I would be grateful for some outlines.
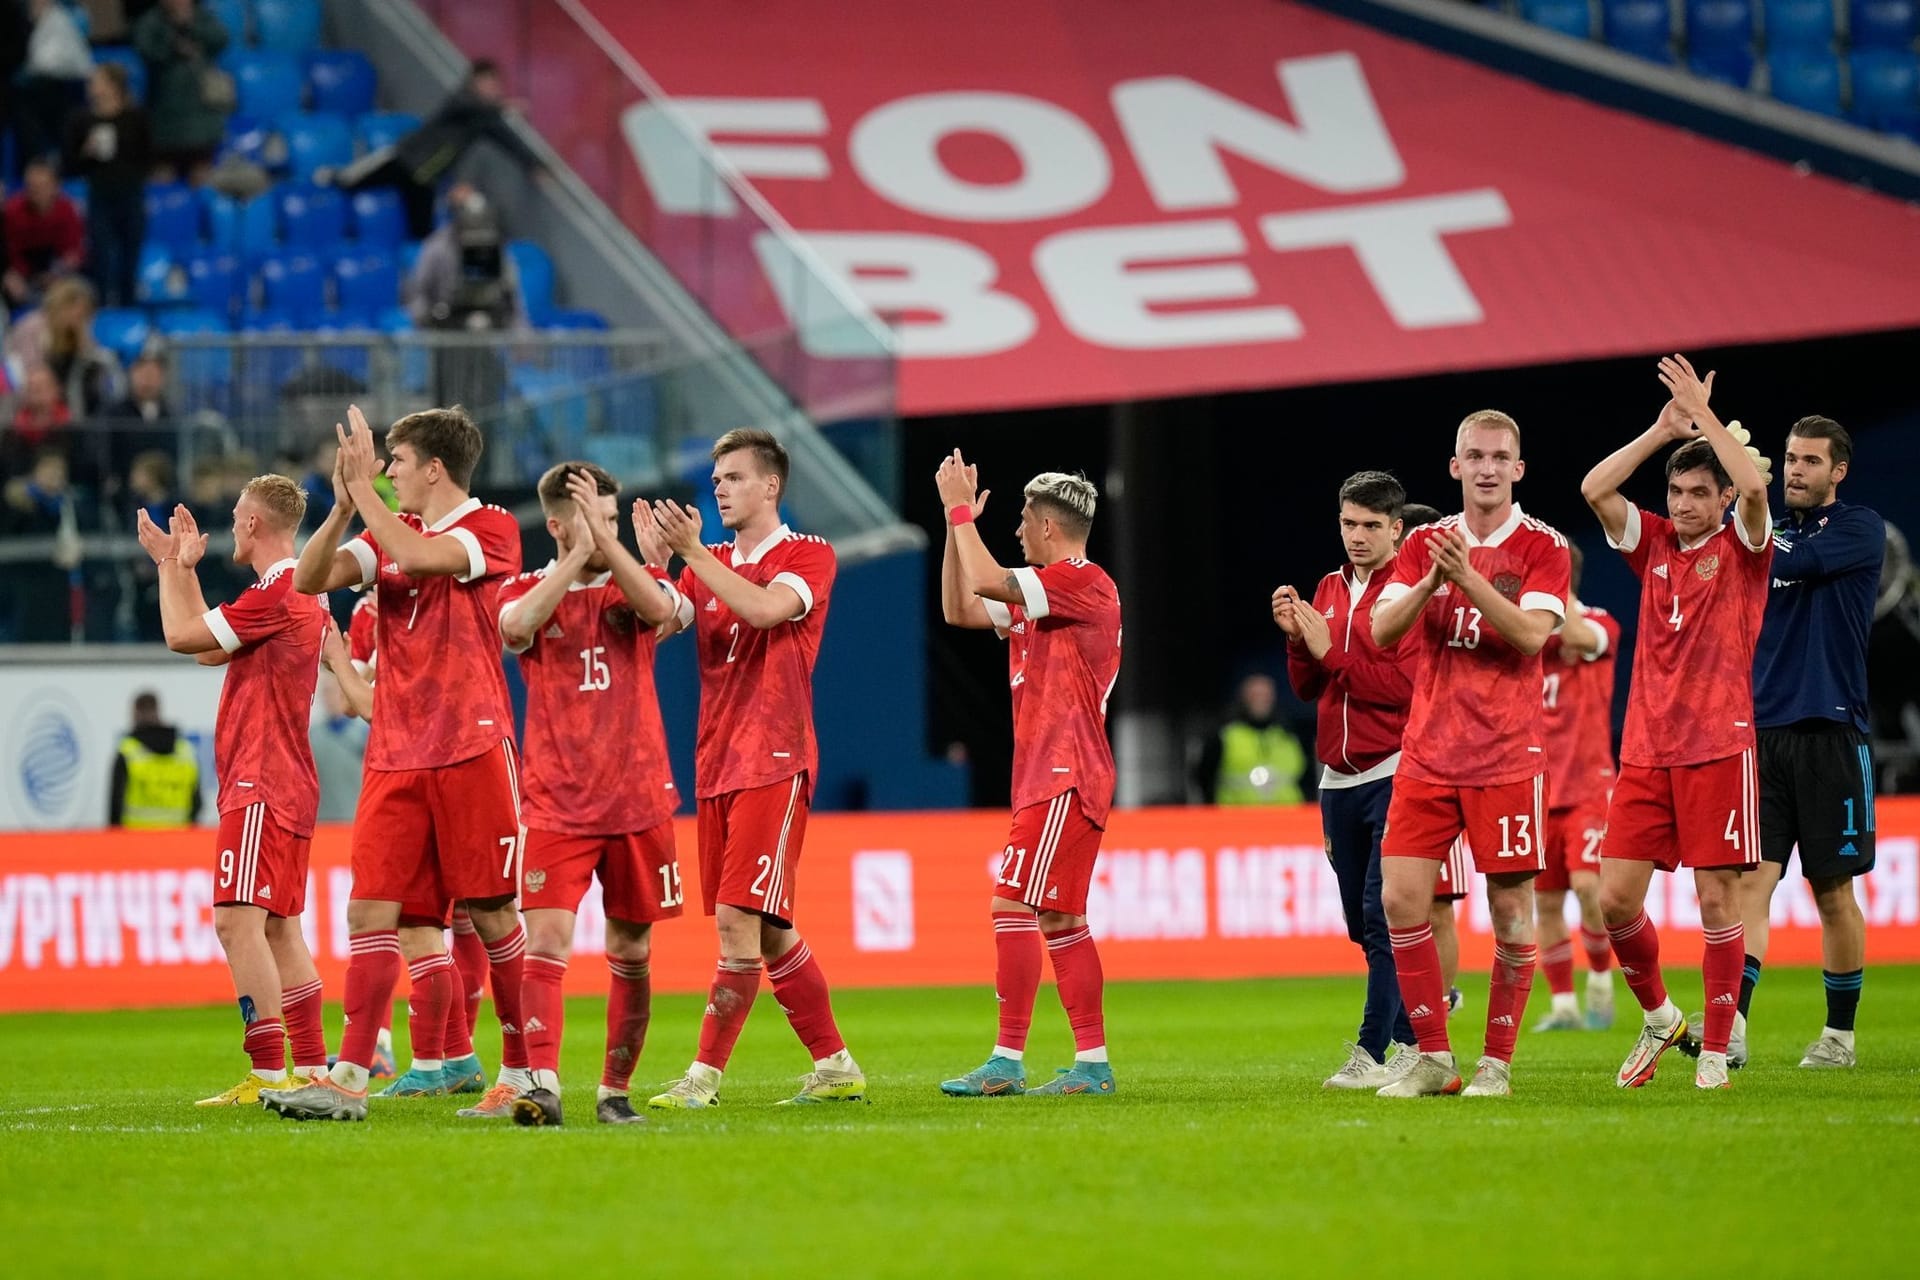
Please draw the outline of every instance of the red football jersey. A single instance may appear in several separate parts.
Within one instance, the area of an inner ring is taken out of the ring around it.
[[[293,590],[293,558],[274,564],[233,602],[208,610],[203,619],[228,656],[215,725],[215,770],[218,783],[217,811],[223,814],[263,802],[277,825],[297,836],[312,834],[320,793],[308,732],[324,628],[323,605],[319,599]]]
[[[1621,632],[1618,621],[1603,609],[1583,605],[1583,617],[1601,633],[1602,646],[1593,656],[1569,658],[1562,647],[1560,634],[1551,635],[1541,653],[1543,673],[1543,729],[1546,737],[1551,809],[1560,810],[1591,802],[1605,803],[1615,776],[1611,723],[1617,653]]]
[[[741,619],[688,569],[679,581],[681,628],[694,627],[701,682],[701,701],[696,748],[696,796],[703,799],[769,785],[805,770],[810,785],[818,779],[818,753],[812,714],[812,676],[838,565],[832,547],[821,537],[794,533],[783,524],[746,559],[737,561],[732,543],[707,548],[724,564],[757,586],[783,583],[797,592],[804,612],[797,618],[762,631]]]
[[[369,531],[345,545],[360,563],[363,584],[376,584],[378,612],[375,631],[380,673],[375,685],[375,711],[365,759],[366,768],[388,771],[438,768],[478,757],[514,734],[497,624],[499,583],[521,571],[519,525],[506,510],[470,498],[429,528],[415,514],[398,517],[427,536],[459,539],[469,555],[468,570],[457,576],[410,577],[386,559]]]
[[[1456,586],[1444,582],[1401,642],[1403,652],[1412,645],[1414,691],[1403,743],[1401,774],[1438,785],[1484,787],[1524,780],[1546,770],[1541,727],[1541,663],[1538,655],[1525,655],[1504,640]],[[1444,531],[1458,528],[1468,539],[1471,563],[1502,595],[1526,610],[1546,610],[1562,618],[1572,570],[1565,537],[1513,505],[1510,517],[1483,542],[1472,538],[1461,515],[1452,515],[1409,534],[1393,563],[1393,577],[1381,592],[1380,605],[1406,594],[1431,569],[1430,541]]]
[[[588,584],[574,583],[518,658],[528,691],[522,779],[522,821],[530,829],[572,835],[609,835],[641,832],[669,819],[678,806],[654,681],[655,633],[631,609],[620,589],[606,572]],[[555,568],[551,565],[506,581],[500,589],[501,619]]]
[[[1009,642],[1010,681],[1014,716],[1013,809],[1025,809],[1074,788],[1086,820],[1103,829],[1110,813],[1115,785],[1115,766],[1105,726],[1107,702],[1118,676],[1121,646],[1121,611],[1116,586],[1104,570],[1085,560],[1064,560],[1043,567],[1014,570],[1025,602],[1011,606],[988,600],[988,615]]]
[[[375,632],[378,613],[376,594],[362,593],[357,600],[352,611],[346,638],[350,659],[361,675],[371,678],[376,662],[376,641]]]
[[[1682,547],[1668,518],[1632,506],[1618,547],[1642,583],[1634,669],[1620,756],[1622,762],[1639,766],[1668,767],[1702,763],[1735,755],[1755,745],[1752,666],[1770,582],[1771,537],[1757,549],[1747,545],[1737,519],[1722,524],[1693,548]]]

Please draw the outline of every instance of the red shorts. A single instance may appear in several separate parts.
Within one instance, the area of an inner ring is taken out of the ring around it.
[[[601,882],[605,915],[611,919],[644,924],[681,916],[683,897],[673,824],[670,820],[635,834],[573,835],[529,829],[526,836],[521,907],[527,911],[546,909],[577,911],[594,875]]]
[[[429,769],[392,771],[366,770],[354,824],[351,860],[354,899],[401,902],[404,917],[445,920],[453,901],[511,898],[518,892],[522,835],[519,823],[517,760],[510,742],[503,741],[498,748],[456,764]]]
[[[1679,867],[1740,870],[1758,865],[1761,853],[1758,837],[1758,789],[1755,753],[1751,748],[1739,754],[1700,764],[1673,767],[1621,766],[1612,796],[1603,848],[1604,858],[1651,862],[1666,872]]]
[[[214,890],[214,905],[255,905],[278,917],[294,917],[302,914],[309,866],[310,836],[296,836],[274,822],[264,801],[219,814]]]
[[[1577,872],[1599,873],[1602,842],[1607,830],[1607,807],[1603,800],[1550,811],[1548,817],[1547,860],[1545,868],[1535,882],[1536,892],[1565,892],[1571,888],[1570,875]]]
[[[1544,773],[1520,781],[1488,787],[1456,787],[1396,776],[1382,840],[1382,856],[1416,857],[1444,862],[1456,837],[1465,835],[1474,866],[1484,874],[1524,874],[1540,872],[1545,862],[1547,777]]]
[[[1454,903],[1469,896],[1471,882],[1472,852],[1464,832],[1451,843],[1447,856],[1441,862],[1435,890],[1435,901]]]
[[[711,916],[721,904],[759,913],[780,925],[791,925],[799,861],[809,811],[810,793],[805,772],[772,784],[697,801],[698,846],[704,911]]]
[[[1077,792],[1072,789],[1044,802],[1015,811],[1009,838],[995,882],[995,896],[1017,900],[1039,911],[1085,916],[1090,885],[1104,831],[1090,823],[1078,802]]]

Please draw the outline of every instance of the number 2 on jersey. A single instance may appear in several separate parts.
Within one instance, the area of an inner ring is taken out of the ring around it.
[[[740,621],[735,621],[729,628],[730,641],[728,653],[725,661],[730,664],[736,661],[736,653],[741,626]]]

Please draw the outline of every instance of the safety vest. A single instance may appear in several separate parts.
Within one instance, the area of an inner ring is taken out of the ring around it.
[[[1298,780],[1306,763],[1305,752],[1296,737],[1276,724],[1263,729],[1236,720],[1221,729],[1221,762],[1216,788],[1216,803],[1223,805],[1268,805],[1299,804],[1303,799]]]
[[[177,738],[172,752],[164,754],[153,752],[129,734],[119,742],[119,753],[126,765],[126,786],[122,811],[123,826],[130,828],[169,828],[191,826],[192,802],[199,785],[199,770],[193,744],[183,736]]]

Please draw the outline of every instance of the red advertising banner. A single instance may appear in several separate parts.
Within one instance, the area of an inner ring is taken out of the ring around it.
[[[768,0],[699,10],[618,0],[530,0],[507,43],[491,6],[430,5],[467,53],[507,57],[523,79],[534,125],[740,339],[797,325],[812,356],[850,356],[862,341],[855,325],[823,323],[805,270],[694,155],[689,136],[709,142],[899,336],[900,410],[912,415],[1379,378],[1920,326],[1920,211],[1648,119],[1592,104],[1299,5],[1262,0],[1116,5],[1109,0],[980,0],[964,5],[899,4],[894,0]],[[640,77],[652,76],[678,104],[674,123],[641,96]]]
[[[1277,809],[1158,809],[1115,812],[1098,865],[1090,912],[1107,974],[1118,980],[1360,973],[1360,953],[1346,938],[1335,882],[1324,855],[1316,808]],[[202,829],[167,833],[100,832],[0,835],[0,1012],[189,1005],[224,1001],[232,994],[212,922],[213,831]],[[1008,822],[1002,812],[818,815],[810,822],[797,888],[801,926],[838,987],[990,984],[994,960],[987,905]],[[1872,962],[1920,961],[1920,799],[1889,799],[1878,803],[1879,868],[1860,882]],[[347,828],[322,828],[314,842],[306,932],[333,998],[338,998],[347,955],[345,906],[350,886]],[[710,922],[692,914],[656,928],[652,969],[658,990],[700,991],[711,977],[715,945]],[[1776,897],[1770,963],[1813,963],[1819,960],[1818,918],[1803,880],[1793,877]],[[1649,908],[1676,963],[1692,963],[1698,952],[1698,919],[1689,876],[1657,876]],[[1460,911],[1463,965],[1484,968],[1492,954],[1484,903],[1478,893]],[[599,954],[602,925],[596,892],[583,909],[576,945],[582,955]],[[568,971],[569,989],[579,994],[605,990],[599,964],[575,963]],[[690,903],[697,902],[693,829],[688,819],[678,831]]]

